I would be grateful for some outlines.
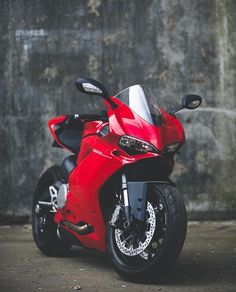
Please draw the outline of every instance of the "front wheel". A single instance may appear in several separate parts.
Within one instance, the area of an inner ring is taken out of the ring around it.
[[[147,198],[146,221],[141,228],[134,226],[128,228],[123,225],[120,218],[119,224],[114,227],[108,225],[107,230],[107,250],[115,270],[123,277],[129,280],[138,281],[143,281],[157,279],[161,279],[173,264],[180,253],[185,239],[187,224],[187,219],[185,206],[182,198],[176,189],[166,183],[154,185],[149,191]]]

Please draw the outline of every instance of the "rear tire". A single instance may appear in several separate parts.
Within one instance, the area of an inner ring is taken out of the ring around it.
[[[169,184],[163,183],[154,186],[152,190],[148,195],[148,200],[156,211],[157,209],[157,205],[161,203],[164,212],[161,216],[159,210],[156,216],[156,229],[152,241],[154,240],[156,246],[158,246],[154,252],[151,245],[151,242],[143,254],[150,253],[145,260],[142,255],[143,253],[135,256],[128,256],[123,253],[118,246],[115,237],[115,228],[108,225],[107,230],[107,250],[114,268],[120,275],[128,280],[139,282],[158,280],[162,279],[173,264],[180,253],[184,243],[187,226],[187,217],[184,202],[177,190]],[[162,228],[162,224],[167,226],[163,227]],[[155,237],[160,239],[155,239]]]
[[[57,233],[57,225],[53,219],[55,213],[50,212],[50,208],[46,206],[39,206],[37,201],[46,201],[50,202],[49,186],[61,179],[60,170],[60,166],[53,166],[47,170],[41,177],[36,188],[33,198],[32,211],[32,231],[34,240],[38,248],[45,254],[49,256],[62,256],[66,254],[72,246],[64,242],[59,239]]]

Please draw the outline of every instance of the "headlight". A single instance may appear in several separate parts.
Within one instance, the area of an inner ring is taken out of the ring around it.
[[[140,153],[144,154],[150,152],[158,153],[157,152],[159,151],[152,145],[144,141],[127,135],[122,135],[119,141],[119,146],[128,153],[131,154],[140,154]]]
[[[169,152],[174,152],[180,147],[181,143],[180,142],[176,142],[165,146],[165,152],[171,153]]]

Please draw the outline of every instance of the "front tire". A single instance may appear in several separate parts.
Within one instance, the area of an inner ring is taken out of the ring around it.
[[[45,206],[40,206],[37,201],[45,201],[50,202],[50,198],[49,187],[57,181],[61,179],[60,170],[60,166],[52,166],[42,175],[37,186],[33,197],[32,212],[32,231],[34,240],[38,248],[45,254],[49,256],[63,256],[67,253],[71,246],[65,242],[59,239],[57,233],[57,225],[53,219],[55,213],[51,212],[49,207]]]
[[[152,240],[141,254],[138,249],[134,249],[135,245],[130,246],[130,242],[125,242],[131,235],[127,234],[127,230],[117,231],[117,228],[108,225],[107,230],[107,250],[114,268],[121,276],[129,280],[141,282],[156,279],[161,280],[168,270],[174,263],[180,253],[184,243],[187,226],[187,217],[184,202],[177,190],[169,184],[165,183],[157,184],[148,192],[148,203],[147,214],[149,207],[150,211],[147,217],[150,217],[152,212],[151,209],[155,210],[155,231],[153,235]],[[140,239],[141,245],[143,240],[145,248],[145,234],[144,239]],[[120,238],[117,242],[117,234],[121,234]],[[132,252],[128,255],[129,247]],[[151,222],[151,218],[148,218],[147,222]],[[144,234],[148,232],[148,227]],[[124,240],[121,245],[120,240]],[[139,242],[135,244],[138,246]]]

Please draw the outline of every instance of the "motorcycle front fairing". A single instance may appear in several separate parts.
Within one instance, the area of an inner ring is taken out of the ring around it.
[[[150,89],[142,85],[134,85],[118,93],[113,99],[119,106],[113,110],[109,104],[107,104],[109,111],[108,111],[110,126],[110,131],[118,135],[129,135],[150,143],[157,149],[159,153],[163,153],[165,150],[165,146],[177,142],[179,142],[181,146],[185,140],[184,131],[182,126],[178,119],[174,116],[169,114],[165,111],[160,109],[159,106]]]
[[[82,143],[77,161],[77,165],[70,175],[69,180],[69,191],[66,204],[63,209],[55,215],[55,220],[59,225],[61,220],[65,219],[75,224],[85,222],[93,226],[93,232],[86,235],[80,235],[70,230],[79,240],[84,246],[105,252],[105,226],[102,202],[109,201],[109,196],[116,195],[113,193],[103,193],[104,187],[111,178],[120,171],[127,172],[129,181],[142,181],[146,180],[147,172],[147,165],[157,165],[152,160],[160,157],[164,164],[168,166],[168,173],[170,173],[173,167],[173,161],[163,157],[166,145],[176,142],[184,143],[184,135],[182,127],[177,119],[163,111],[161,113],[163,124],[159,126],[153,125],[131,109],[131,108],[116,97],[111,97],[118,106],[114,109],[107,103],[108,108],[109,126],[109,132],[103,136],[98,133],[102,133],[103,125],[100,125],[101,131],[97,131],[92,132],[88,122],[87,128],[90,128],[90,135],[83,135]],[[128,135],[150,143],[158,150],[155,152],[151,152],[135,154],[129,154],[119,146],[119,142],[122,135]],[[148,169],[153,173],[157,169]],[[149,180],[151,179],[148,173]]]

